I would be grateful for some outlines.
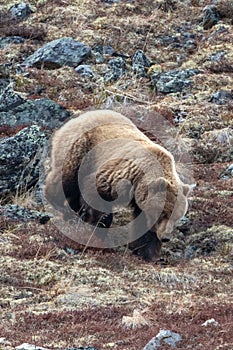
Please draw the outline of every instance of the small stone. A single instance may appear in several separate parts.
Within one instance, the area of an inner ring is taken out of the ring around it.
[[[33,12],[29,5],[25,3],[21,2],[23,3],[19,3],[12,6],[9,11],[12,17],[12,18],[20,20],[24,20],[29,17],[29,15]]]
[[[152,75],[151,74],[151,79],[152,87],[155,86],[157,91],[159,92],[166,93],[171,93],[180,92],[185,88],[191,85],[192,81],[188,79],[197,74],[201,74],[201,71],[197,69],[186,69],[184,70],[170,70],[164,73],[156,73]]]
[[[81,75],[79,76],[84,76],[90,78],[94,77],[94,74],[92,70],[90,65],[79,65],[79,66],[75,68],[75,71]]]
[[[227,179],[233,178],[233,165],[232,163],[229,167],[220,174],[220,179],[229,180]]]
[[[226,52],[222,51],[220,51],[214,54],[211,54],[209,57],[210,61],[215,62],[217,62],[221,60],[226,54]]]
[[[39,221],[41,224],[45,224],[46,222],[50,220],[50,214],[43,213],[35,210],[31,210],[20,206],[15,204],[8,204],[4,206],[1,206],[0,204],[0,208],[1,214],[10,219],[19,221],[24,222],[28,221],[35,220]]]
[[[25,38],[23,38],[19,36],[12,36],[8,37],[0,38],[0,49],[2,49],[11,44],[21,44],[25,42]]]
[[[151,62],[146,56],[142,50],[139,50],[133,55],[132,60],[132,65],[133,71],[142,77],[146,77],[147,74],[145,70],[151,66]]]
[[[25,343],[21,344],[22,345],[16,347],[15,349],[18,350],[48,350],[48,349],[41,347],[26,343]]]
[[[221,90],[211,95],[208,100],[209,102],[216,103],[218,105],[222,105],[226,104],[229,100],[233,100],[233,93],[231,91]]]
[[[97,52],[101,54],[101,55],[112,56],[115,52],[114,48],[110,46],[105,46],[97,45],[92,48],[92,52],[97,53]]]
[[[175,347],[177,342],[181,341],[182,339],[182,337],[177,333],[173,332],[169,330],[161,330],[157,335],[156,337],[158,338],[160,342],[163,341],[167,344],[173,346],[171,347]]]
[[[220,19],[219,13],[218,13],[216,5],[208,5],[204,8],[203,13],[204,11],[203,21],[202,25],[204,30],[207,30],[211,28],[216,24],[217,24]]]
[[[211,325],[215,326],[219,326],[219,323],[213,318],[211,319],[209,319],[202,324],[202,326],[206,326],[204,327]]]
[[[82,346],[77,348],[75,347],[64,349],[67,350],[98,350],[98,349],[92,346],[86,346],[82,347]]]
[[[25,102],[25,99],[24,99],[18,94],[14,92],[12,84],[10,83],[9,85],[4,88],[0,91],[0,112],[6,112],[13,108],[14,108]],[[0,116],[0,121],[2,126],[4,124],[3,119],[2,121]]]
[[[126,70],[126,64],[123,58],[121,57],[116,57],[118,58],[111,59],[108,63],[108,69],[104,76],[105,82],[110,82],[115,81],[121,78],[125,74]]]
[[[142,349],[145,350],[157,350],[162,345],[162,341],[163,342],[173,347],[176,347],[176,343],[182,340],[182,337],[177,333],[173,332],[169,330],[162,330],[155,336],[157,337],[152,338],[148,344]]]

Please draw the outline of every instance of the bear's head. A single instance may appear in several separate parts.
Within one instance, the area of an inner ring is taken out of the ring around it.
[[[147,196],[145,197],[145,184],[142,185],[137,187],[135,193],[135,198],[138,205],[144,212],[146,216],[148,228],[155,232],[156,232],[158,239],[163,242],[169,241],[172,233],[177,223],[186,213],[188,206],[188,201],[187,197],[190,190],[190,186],[182,183],[181,181],[176,181],[173,185],[166,179],[160,176],[160,178],[153,180],[148,184],[146,186],[146,190]],[[143,185],[144,189],[142,190],[141,186]]]

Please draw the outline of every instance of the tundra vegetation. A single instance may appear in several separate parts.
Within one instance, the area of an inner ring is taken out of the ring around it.
[[[232,319],[233,207],[232,202],[233,170],[233,45],[233,1],[190,0],[178,1],[159,0],[133,1],[49,0],[29,1],[27,7],[18,11],[14,0],[2,0],[0,6],[0,186],[1,195],[0,218],[0,349],[12,350],[24,342],[45,348],[62,350],[87,346],[103,349],[141,350],[162,328],[181,334],[182,340],[175,345],[179,349],[214,349],[229,350],[232,345]],[[71,114],[99,108],[111,108],[129,117],[146,135],[172,152],[177,162],[177,169],[183,180],[194,179],[195,186],[190,196],[189,210],[185,218],[175,230],[171,240],[163,245],[160,259],[147,264],[124,247],[101,250],[82,246],[63,235],[46,215],[38,188],[39,171],[36,167],[42,155],[35,157],[37,148],[42,149],[45,141]],[[160,349],[167,349],[169,345],[161,345]],[[216,322],[204,323],[213,318]]]

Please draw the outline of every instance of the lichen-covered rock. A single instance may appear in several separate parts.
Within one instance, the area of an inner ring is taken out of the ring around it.
[[[12,36],[8,37],[0,38],[0,49],[2,49],[8,45],[13,44],[21,44],[25,42],[25,38],[23,38],[19,36]]]
[[[164,343],[171,346],[172,348],[176,347],[176,343],[181,341],[182,339],[182,337],[177,333],[173,332],[169,330],[160,330],[160,332],[155,336],[157,337],[152,338],[148,344],[142,349],[145,350],[155,350],[159,349],[162,344],[160,343]]]
[[[126,70],[126,64],[123,58],[121,57],[116,57],[118,58],[111,59],[108,63],[108,69],[104,77],[106,83],[110,82],[115,81],[119,79],[125,74]]]
[[[45,98],[33,100],[27,100],[23,98],[18,94],[14,92],[12,86],[8,85],[0,94],[0,125],[7,125],[11,127],[22,125],[28,125],[37,124],[44,127],[49,128],[54,128],[60,126],[65,120],[69,118],[70,112],[63,107],[51,100]]]
[[[157,92],[167,93],[171,93],[180,92],[185,88],[191,85],[192,82],[189,78],[197,74],[201,73],[201,71],[197,69],[187,69],[183,70],[171,70],[164,73],[156,73],[151,76],[152,87],[156,87]]]
[[[146,69],[150,67],[151,66],[151,62],[146,56],[142,50],[137,50],[133,56],[132,59],[132,68],[134,72],[138,75],[142,77],[146,77]]]
[[[1,151],[0,156],[0,198],[16,192],[21,193],[35,184],[39,177],[39,163],[41,155],[40,151],[42,150],[46,142],[46,136],[36,124],[23,129],[13,137],[7,137],[0,140],[0,147]]]
[[[35,344],[24,343],[20,345],[15,348],[15,350],[48,350],[48,349],[43,347],[37,346],[35,346]]]
[[[90,65],[79,65],[79,66],[75,68],[75,71],[82,76],[90,78],[94,77],[94,73]]]
[[[229,167],[220,174],[220,178],[226,180],[233,178],[233,162]]]
[[[13,89],[12,84],[10,84],[8,85],[2,89],[0,89],[0,112],[5,112],[10,111],[8,110],[12,109],[25,102],[25,98],[24,100],[19,94],[15,93]],[[0,125],[5,124],[1,118],[0,116]]]
[[[0,207],[0,214],[9,219],[24,222],[35,220],[35,221],[39,221],[39,223],[44,224],[48,221],[50,220],[50,214],[45,213],[25,208],[16,204],[7,204],[3,206],[1,204]]]
[[[203,23],[202,21],[203,29],[205,29],[206,30],[211,28],[216,24],[217,24],[220,19],[220,18],[216,5],[208,5],[204,8],[203,13],[204,11],[203,18]]]
[[[99,350],[95,347],[91,346],[83,346],[85,347],[82,346],[80,347],[74,347],[66,349],[64,350]]]
[[[50,69],[54,69],[63,66],[77,67],[81,63],[90,56],[91,52],[90,48],[82,43],[69,37],[66,37],[52,41],[46,44],[39,49],[30,56],[24,61],[24,65],[28,67],[33,66],[40,68],[43,67]]]
[[[213,54],[212,53],[209,57],[209,60],[213,62],[217,62],[224,58],[226,54],[226,52],[224,51],[221,51],[217,52]]]
[[[100,63],[104,63],[105,59],[105,57],[113,56],[115,52],[114,48],[110,46],[95,45],[92,49],[92,54],[94,57],[97,64]]]
[[[233,103],[233,93],[231,91],[221,90],[220,90],[210,96],[209,101],[215,103],[219,105],[223,105],[227,103],[228,101],[232,100]]]
[[[18,3],[12,6],[9,11],[13,19],[22,20],[24,20],[29,17],[32,12],[33,12],[29,4],[22,2],[23,3]]]

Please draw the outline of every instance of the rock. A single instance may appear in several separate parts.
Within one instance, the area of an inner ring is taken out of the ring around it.
[[[21,44],[25,42],[25,38],[18,36],[12,36],[8,37],[0,38],[0,49],[2,49],[8,45],[13,44]]]
[[[148,68],[151,66],[151,62],[146,56],[142,50],[139,50],[133,55],[132,60],[132,68],[134,72],[138,75],[142,77],[146,77],[147,73],[146,72],[146,68]]]
[[[44,224],[50,220],[51,216],[50,214],[40,212],[35,210],[31,210],[20,206],[15,204],[8,204],[4,206],[0,205],[0,214],[12,220],[16,220],[21,222],[25,222],[34,220],[38,221],[42,224]]]
[[[186,247],[184,253],[184,258],[185,260],[189,260],[195,257],[195,255],[198,249],[198,246],[192,245],[190,245]]]
[[[111,5],[112,4],[117,3],[122,1],[120,0],[102,0],[100,1]]]
[[[168,93],[181,92],[183,89],[191,85],[191,81],[188,78],[201,73],[201,71],[197,69],[187,69],[183,70],[171,70],[164,73],[156,73],[152,75],[151,76],[151,80],[153,88],[155,85],[157,92]]]
[[[13,91],[13,87],[12,84],[9,84],[0,91],[1,92],[0,97],[0,114],[1,116],[1,112],[6,112],[16,107],[25,102],[25,98],[24,100],[19,94],[17,94]],[[0,125],[5,124],[1,118],[0,116]]]
[[[160,341],[155,337],[151,339],[147,345],[146,343],[146,346],[142,349],[145,350],[155,350],[159,349],[160,345]]]
[[[216,5],[208,5],[204,8],[203,13],[204,11],[203,18],[203,23],[202,21],[203,29],[206,30],[211,28],[216,24],[217,24],[220,19],[220,18]]]
[[[206,327],[207,326],[211,325],[215,326],[219,326],[219,323],[213,318],[211,319],[209,319],[202,324],[202,326]]]
[[[25,3],[22,3],[24,2],[13,5],[9,10],[9,11],[13,19],[22,20],[24,20],[29,17],[32,12],[33,12],[29,5]]]
[[[108,69],[104,77],[106,83],[110,82],[115,81],[119,79],[125,74],[126,70],[126,65],[124,60],[122,57],[119,57],[109,60],[108,65]]]
[[[233,178],[233,165],[232,163],[229,167],[220,174],[220,179],[229,180],[227,179]]]
[[[75,71],[81,75],[82,76],[84,76],[90,78],[94,77],[95,74],[94,73],[92,70],[90,65],[79,65],[79,66],[75,68]]]
[[[226,104],[229,100],[233,100],[233,93],[231,91],[221,90],[211,95],[208,100],[209,102],[216,103],[218,105],[222,105]]]
[[[13,91],[12,85],[8,85],[1,93],[0,98],[0,125],[7,125],[11,127],[22,125],[28,125],[37,124],[44,127],[49,128],[55,128],[60,126],[66,120],[70,117],[71,113],[63,107],[51,100],[45,98],[33,100],[27,100],[23,98],[18,94]]]
[[[86,346],[82,347],[82,346],[77,348],[75,347],[64,349],[67,350],[99,350],[95,347],[91,346]]]
[[[41,151],[46,143],[46,139],[45,135],[41,130],[39,126],[33,125],[23,129],[13,137],[6,137],[0,140],[0,147],[1,151],[0,156],[0,171],[1,175],[0,180],[0,197],[6,196],[17,192],[19,193],[26,190],[34,185],[39,180],[39,163],[41,155],[39,151]]]
[[[53,69],[58,68],[65,65],[72,67],[76,67],[86,59],[90,56],[91,52],[90,48],[82,43],[69,37],[59,39],[55,40],[48,43],[43,46],[35,52],[24,61],[23,65],[28,66],[26,67],[34,66],[38,68],[44,67],[49,69]]]
[[[108,46],[97,45],[92,48],[92,53],[95,58],[96,63],[104,63],[105,59],[105,55],[106,57],[113,56],[115,52],[114,47]]]
[[[36,346],[34,343],[33,345],[28,343],[24,343],[20,345],[15,348],[17,350],[49,350],[47,349],[42,347]]]
[[[142,349],[145,350],[156,350],[161,346],[163,342],[171,346],[172,347],[176,347],[176,343],[182,340],[182,337],[177,333],[173,332],[169,330],[162,330],[155,336],[157,337],[152,338],[148,344]]]
[[[166,47],[168,46],[172,49],[188,49],[188,50],[196,48],[197,44],[196,42],[197,36],[196,34],[187,32],[181,32],[181,33],[175,36],[167,35],[161,37],[161,36],[156,37],[159,43]]]
[[[227,52],[221,51],[218,52],[214,54],[212,54],[209,56],[209,60],[213,62],[217,62],[221,60],[221,59],[225,57],[226,53]]]

